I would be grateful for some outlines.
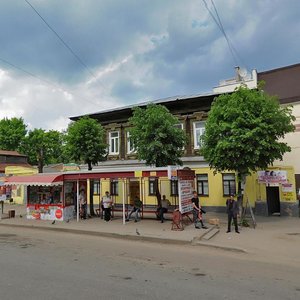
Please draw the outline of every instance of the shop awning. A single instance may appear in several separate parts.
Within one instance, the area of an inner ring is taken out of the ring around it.
[[[5,185],[16,185],[37,186],[54,186],[63,185],[63,175],[61,174],[51,174],[47,173],[49,174],[38,174],[26,176],[15,176],[7,177],[6,180]]]

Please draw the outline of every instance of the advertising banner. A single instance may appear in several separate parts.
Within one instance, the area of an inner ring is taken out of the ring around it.
[[[61,206],[39,205],[29,205],[27,208],[27,219],[44,220],[58,220],[62,221],[63,219],[64,212],[64,208]]]
[[[287,171],[259,171],[257,172],[258,176],[258,182],[260,183],[264,183],[269,186],[278,186],[280,182],[281,184],[287,182]]]
[[[177,172],[178,182],[179,202],[179,210],[182,214],[185,213],[192,211],[193,206],[191,200],[193,196],[194,186],[194,182],[195,172],[191,170],[178,170]]]

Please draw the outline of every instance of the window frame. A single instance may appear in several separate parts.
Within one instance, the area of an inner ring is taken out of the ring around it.
[[[197,122],[193,122],[193,129],[194,145],[194,149],[199,149],[201,148],[201,144],[200,143],[197,139],[197,132],[200,131],[199,139],[200,141],[200,137],[204,134],[205,130],[205,121],[195,121]],[[196,124],[203,124],[204,126],[199,128],[195,127],[198,125]]]
[[[130,139],[130,131],[127,131],[126,133],[127,149],[127,154],[132,154],[136,153],[136,150],[134,148]]]
[[[116,196],[120,195],[118,193],[118,180],[114,179],[113,178],[110,182],[110,195],[112,196]]]
[[[100,195],[100,180],[94,180],[93,183],[93,195]]]
[[[232,194],[236,194],[236,177],[234,173],[223,173],[222,176],[223,194],[223,196],[230,196]],[[228,193],[225,193],[225,189],[227,189],[227,185],[225,188],[225,183],[228,183]],[[233,179],[224,179],[225,176],[232,176]]]
[[[112,155],[119,155],[120,149],[119,151],[120,143],[120,132],[118,131],[110,131],[109,134],[109,154]],[[117,135],[116,137],[112,137],[112,134],[114,134],[117,133]]]
[[[170,195],[173,196],[179,196],[178,181],[178,179],[171,179],[170,182]]]
[[[197,194],[200,196],[209,196],[209,185],[208,174],[206,173],[202,173],[200,174],[196,174],[197,188]],[[207,183],[207,193],[205,193],[205,183]],[[207,179],[200,179],[200,176],[206,176]],[[201,193],[199,188],[201,185]]]
[[[148,194],[150,196],[156,196],[158,183],[158,178],[156,177],[149,177],[149,181]]]

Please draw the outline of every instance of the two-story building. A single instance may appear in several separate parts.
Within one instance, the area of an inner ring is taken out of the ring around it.
[[[185,148],[182,160],[184,165],[196,171],[195,186],[203,205],[214,211],[224,211],[226,198],[232,193],[236,191],[236,174],[230,171],[219,174],[214,174],[203,157],[199,155],[199,138],[205,129],[205,121],[214,98],[223,93],[231,92],[242,83],[251,88],[256,88],[258,81],[262,80],[266,81],[265,90],[271,95],[278,95],[281,105],[293,104],[296,118],[296,132],[286,136],[286,140],[292,147],[292,152],[285,155],[285,161],[277,162],[267,170],[261,170],[276,177],[272,178],[260,176],[260,172],[248,177],[245,187],[245,195],[258,214],[270,215],[274,214],[291,215],[300,215],[296,195],[296,188],[295,177],[299,189],[298,176],[299,172],[296,159],[299,140],[297,139],[299,118],[297,111],[299,99],[299,87],[297,83],[300,76],[300,64],[279,69],[258,73],[254,70],[249,74],[236,67],[235,78],[220,82],[219,86],[215,87],[212,93],[187,96],[175,96],[150,102],[166,106],[170,112],[178,118],[178,126],[184,130],[188,137],[188,143]],[[106,141],[109,146],[107,160],[94,167],[94,173],[98,170],[108,170],[112,173],[127,169],[134,172],[134,176],[128,179],[126,191],[126,201],[130,202],[134,194],[139,193],[144,203],[152,205],[156,203],[155,190],[155,181],[158,180],[161,191],[176,205],[178,192],[176,182],[168,179],[165,172],[158,175],[162,170],[149,169],[143,162],[137,160],[134,150],[130,141],[129,125],[128,120],[132,115],[133,106],[146,107],[149,102],[133,105],[89,114],[89,116],[96,119],[106,129]],[[98,180],[94,179],[93,182],[99,194],[103,194],[105,190],[109,190],[120,203],[123,196],[122,185],[118,184],[118,178],[103,178]],[[149,173],[147,177],[143,177],[141,171],[147,169]],[[283,175],[282,181],[275,181],[279,174]],[[82,116],[71,117],[74,122]]]

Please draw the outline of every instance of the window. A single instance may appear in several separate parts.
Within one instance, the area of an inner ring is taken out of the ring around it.
[[[93,191],[94,195],[100,195],[100,181],[93,181]]]
[[[178,128],[183,130],[183,124],[181,123],[177,123],[179,124],[175,124],[174,127]]]
[[[127,131],[127,154],[135,153],[135,148],[134,150],[133,144],[130,138],[130,133],[131,132]]]
[[[177,123],[179,124],[175,124],[174,127],[179,129],[183,130],[183,123]],[[183,145],[182,150],[184,150],[184,146]]]
[[[178,196],[178,180],[170,180],[170,184],[171,196]]]
[[[118,180],[111,180],[110,187],[110,193],[111,195],[116,196],[118,195]]]
[[[235,174],[222,174],[223,178],[223,192],[224,196],[228,196],[236,193],[236,185]]]
[[[109,133],[109,154],[114,154],[112,155],[119,154],[119,133],[118,131],[114,131]]]
[[[194,139],[194,149],[199,149],[201,146],[200,137],[204,134],[205,130],[205,122],[203,121],[199,122],[195,122],[193,123]]]
[[[155,196],[157,191],[158,183],[158,179],[154,177],[152,179],[150,176],[149,181],[149,195],[151,196]]]
[[[208,174],[201,174],[197,175],[197,189],[198,195],[208,196],[209,195],[208,178]]]

